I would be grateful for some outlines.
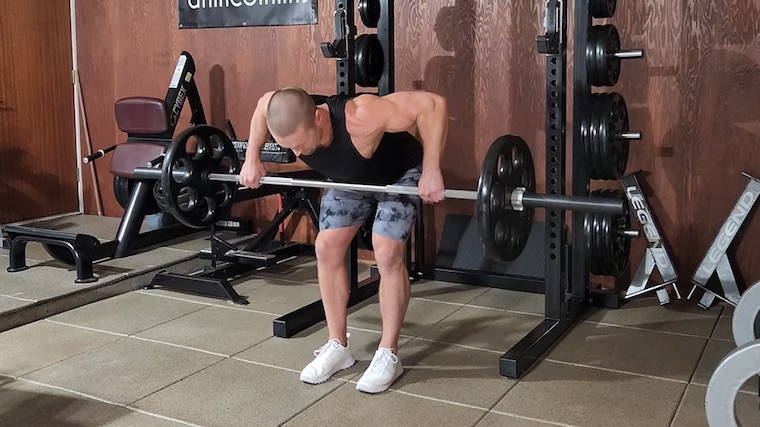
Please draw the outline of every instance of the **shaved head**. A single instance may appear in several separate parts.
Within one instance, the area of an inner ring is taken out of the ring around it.
[[[315,115],[316,107],[314,102],[310,95],[301,88],[293,87],[289,87],[278,90],[274,93],[271,98],[267,108],[266,115],[267,124],[273,136],[280,137],[286,137],[292,135],[301,128],[312,128],[315,124]]]

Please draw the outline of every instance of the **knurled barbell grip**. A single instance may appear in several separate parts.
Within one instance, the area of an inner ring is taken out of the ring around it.
[[[613,56],[619,59],[644,58],[644,50],[640,49],[631,49],[629,50],[620,50],[613,53]]]

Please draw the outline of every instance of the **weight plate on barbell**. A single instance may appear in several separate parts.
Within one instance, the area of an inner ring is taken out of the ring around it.
[[[362,23],[368,28],[377,28],[381,13],[381,4],[379,0],[359,0],[358,8]]]
[[[485,157],[478,183],[478,198],[477,203],[478,223],[481,239],[489,256],[505,261],[511,261],[517,258],[523,250],[528,240],[533,221],[533,208],[526,207],[521,211],[513,210],[511,200],[513,190],[519,187],[525,188],[526,192],[535,193],[535,174],[531,152],[525,141],[519,137],[507,134],[496,139],[489,149]]]
[[[377,87],[384,71],[384,56],[382,46],[376,34],[363,34],[355,39],[355,58],[356,82],[359,86],[366,87]]]
[[[234,145],[222,130],[207,125],[199,125],[185,130],[176,137],[165,154],[163,163],[160,189],[169,211],[181,223],[194,228],[204,228],[216,222],[232,206],[238,187],[237,183],[212,181],[208,178],[210,173],[233,174],[239,173],[240,165]]]
[[[589,9],[591,14],[593,18],[600,19],[613,17],[616,11],[616,0],[589,0]]]

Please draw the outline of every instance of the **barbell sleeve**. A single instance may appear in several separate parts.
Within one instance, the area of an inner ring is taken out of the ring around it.
[[[522,205],[526,207],[537,208],[568,210],[578,211],[591,213],[612,214],[622,214],[625,210],[624,200],[608,198],[556,195],[529,193],[522,193]]]

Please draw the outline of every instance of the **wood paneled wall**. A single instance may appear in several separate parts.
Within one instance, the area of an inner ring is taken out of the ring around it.
[[[760,26],[758,2],[702,2],[619,1],[616,17],[606,21],[619,27],[624,47],[646,49],[646,59],[625,62],[619,85],[610,89],[621,92],[627,101],[632,128],[643,131],[644,140],[632,144],[629,170],[642,169],[639,178],[667,242],[671,246],[684,287],[746,183],[741,171],[760,176],[760,102]],[[319,1],[319,26],[177,30],[177,2],[76,0],[79,66],[90,132],[96,150],[124,140],[114,122],[113,103],[121,97],[137,95],[163,97],[178,54],[185,49],[194,56],[198,69],[197,80],[210,123],[221,127],[225,118],[231,119],[239,135],[246,136],[255,101],[266,91],[285,85],[299,85],[314,93],[334,93],[334,63],[321,57],[319,42],[332,40],[332,1]],[[536,52],[535,37],[542,32],[545,1],[396,0],[397,90],[424,89],[442,94],[449,99],[450,129],[443,167],[447,188],[475,188],[482,158],[492,141],[501,134],[514,133],[523,136],[532,147],[539,182],[545,173],[544,58]],[[734,259],[746,282],[760,279],[759,245],[760,221],[753,212],[738,239]],[[427,209],[429,255],[437,245],[446,213],[473,213],[472,203],[449,202]],[[107,216],[122,215],[110,188],[110,178],[105,161],[99,165],[98,176]],[[236,212],[250,212],[263,223],[276,209],[276,201],[268,200],[236,206]],[[632,258],[634,268],[643,255],[645,241],[634,240]],[[87,210],[94,213],[93,186],[86,181]],[[592,188],[620,186],[614,182],[594,182]],[[188,114],[183,115],[179,129],[187,124]]]

